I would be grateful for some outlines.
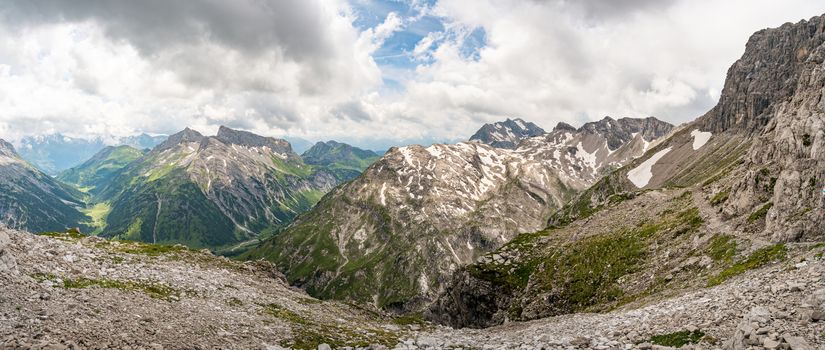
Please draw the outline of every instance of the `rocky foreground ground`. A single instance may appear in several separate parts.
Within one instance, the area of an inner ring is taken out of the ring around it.
[[[605,314],[574,314],[521,323],[508,323],[494,328],[458,330],[427,324],[410,317],[395,318],[353,305],[316,300],[285,284],[280,274],[267,264],[238,262],[183,248],[108,241],[72,234],[41,236],[0,228],[0,349],[82,349],[89,348],[174,349],[205,348],[245,349],[316,348],[320,344],[341,347],[417,349],[451,348],[478,349],[588,349],[648,349],[663,348],[653,343],[679,345],[679,339],[694,339],[697,343],[683,348],[708,349],[825,349],[825,267],[821,259],[825,246],[803,245],[789,247],[789,260],[745,273],[720,286],[689,291],[672,298],[622,308]]]

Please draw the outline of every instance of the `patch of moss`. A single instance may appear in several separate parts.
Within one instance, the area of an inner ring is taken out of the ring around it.
[[[315,322],[277,304],[262,305],[264,312],[288,323],[292,329],[293,337],[281,343],[282,346],[297,349],[315,349],[321,344],[329,344],[332,348],[353,347],[365,347],[371,344],[381,344],[387,346],[392,346],[398,343],[398,335],[382,329],[361,327],[357,329],[339,325],[332,325]]]
[[[393,319],[393,323],[397,325],[415,325],[422,326],[427,324],[423,317],[419,312],[414,314],[410,314],[397,317]]]
[[[226,301],[227,305],[235,307],[239,307],[244,305],[244,304],[240,299],[233,297]]]
[[[311,298],[300,298],[299,297],[298,302],[304,305],[315,305],[323,303],[323,301],[317,299]]]
[[[667,334],[657,335],[650,338],[650,342],[653,344],[678,348],[690,344],[696,344],[706,335],[700,330],[696,330],[692,332],[688,331],[681,331]]]
[[[767,213],[770,208],[772,208],[773,204],[772,202],[768,202],[759,208],[751,214],[749,216],[747,220],[750,224],[766,216]]]
[[[548,297],[548,302],[556,304],[564,310],[578,311],[594,305],[615,301],[623,295],[623,291],[616,283],[620,277],[637,271],[646,253],[646,245],[637,235],[626,233],[625,234],[588,238],[556,252],[542,262],[545,270],[538,275],[539,283],[551,286],[552,293]]]
[[[125,280],[103,279],[94,279],[82,277],[77,279],[63,278],[51,274],[41,273],[37,273],[30,276],[40,282],[47,280],[59,283],[62,283],[62,287],[66,289],[83,289],[96,287],[98,288],[115,289],[127,291],[135,291],[144,293],[153,298],[169,301],[177,300],[185,293],[166,285],[152,282]]]
[[[38,282],[42,282],[48,280],[52,281],[57,280],[57,278],[54,274],[41,273],[37,272],[39,273],[35,273],[28,275],[32,278]]]
[[[394,333],[379,329],[360,330],[339,326],[320,326],[311,328],[301,328],[293,331],[293,339],[281,345],[296,349],[314,350],[321,344],[327,344],[334,348],[342,348],[347,347],[364,348],[368,347],[372,344],[380,344],[389,347],[394,346],[399,342],[398,337]]]
[[[41,233],[38,235],[67,240],[75,240],[87,237],[81,233],[78,229],[74,228],[68,230],[64,232],[47,232]]]
[[[112,245],[113,249],[119,252],[137,255],[144,255],[153,257],[166,254],[190,251],[190,249],[181,245],[166,245],[145,243],[133,242],[126,243],[122,243],[116,246]]]
[[[696,232],[704,223],[704,219],[700,215],[698,208],[693,207],[687,210],[681,212],[677,215],[676,219],[676,223],[681,226],[675,233],[680,234],[692,232]]]
[[[710,199],[710,204],[714,205],[718,205],[724,202],[729,198],[730,192],[728,189],[719,192]]]
[[[64,279],[63,284],[64,288],[69,289],[77,288],[78,289],[94,287],[127,290],[142,292],[153,298],[169,301],[180,298],[181,292],[173,288],[166,285],[152,282],[126,281],[103,279],[93,279],[81,278],[76,280]]]
[[[749,270],[755,269],[777,261],[781,261],[787,259],[787,249],[784,244],[777,244],[756,250],[746,258],[725,269],[718,274],[712,277],[708,282],[708,287],[716,286],[733,277],[742,274]]]
[[[730,235],[715,235],[710,242],[707,251],[707,255],[711,257],[714,261],[718,262],[731,263],[736,253],[737,245],[736,241]]]

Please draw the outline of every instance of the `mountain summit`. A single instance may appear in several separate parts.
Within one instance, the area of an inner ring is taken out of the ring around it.
[[[231,144],[249,147],[267,147],[276,153],[288,155],[294,155],[291,145],[286,140],[269,137],[260,136],[247,131],[236,130],[220,125],[216,138],[227,144]]]
[[[545,130],[530,122],[526,122],[520,118],[512,119],[509,118],[504,121],[491,124],[486,124],[479,129],[470,139],[470,141],[477,141],[499,148],[507,148],[512,149],[516,148],[521,140],[528,138],[545,134]]]

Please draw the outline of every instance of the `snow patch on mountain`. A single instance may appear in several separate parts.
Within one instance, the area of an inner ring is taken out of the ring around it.
[[[628,172],[628,178],[636,187],[641,188],[645,187],[649,182],[653,175],[652,172],[652,166],[655,164],[671,150],[671,146],[667,148],[659,151],[636,167]]]
[[[693,145],[692,143],[693,150],[697,150],[707,143],[710,138],[711,138],[712,134],[711,132],[703,132],[696,129],[691,132],[691,136],[693,137]]]
[[[5,155],[0,155],[0,165],[4,165],[11,164],[19,162],[18,160],[12,157],[4,156]]]

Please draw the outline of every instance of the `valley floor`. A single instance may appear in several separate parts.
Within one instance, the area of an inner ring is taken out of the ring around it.
[[[698,330],[706,335],[697,348],[756,348],[825,349],[825,322],[815,321],[825,317],[825,267],[818,249],[810,246],[790,246],[791,260],[743,274],[720,286],[690,291],[676,297],[649,302],[644,306],[630,306],[604,314],[575,314],[499,326],[482,330],[456,330],[389,316],[337,302],[319,301],[285,284],[279,273],[265,263],[241,263],[186,249],[131,243],[121,243],[74,235],[38,236],[16,231],[0,230],[0,348],[66,349],[71,348],[209,348],[246,349],[313,348],[320,343],[341,346],[412,349],[423,348],[531,349],[570,348],[621,349],[648,348],[651,336]]]

